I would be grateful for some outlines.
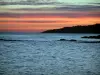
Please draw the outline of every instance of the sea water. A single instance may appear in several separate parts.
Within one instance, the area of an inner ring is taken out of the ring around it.
[[[88,43],[82,42],[64,41],[57,41],[60,39],[65,39],[69,40],[71,39],[87,41],[97,41],[100,39],[84,39],[80,37],[85,36],[93,36],[98,34],[61,34],[55,33],[57,34],[37,33],[29,33],[25,34],[11,33],[2,33],[4,34],[0,34],[0,39],[6,39],[6,41],[2,40],[0,40],[0,75],[100,75],[100,43]]]

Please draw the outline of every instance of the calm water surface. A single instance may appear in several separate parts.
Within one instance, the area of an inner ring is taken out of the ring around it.
[[[70,40],[71,39],[81,40],[86,41],[96,41],[99,39],[84,39],[80,38],[80,37],[88,35],[98,35],[96,34],[41,34],[40,33],[36,34],[0,34],[0,39],[6,39],[11,40],[9,41],[0,41],[0,75],[100,75],[100,43],[82,43],[67,41],[56,41],[62,38]],[[11,41],[12,40],[21,40],[19,41]]]

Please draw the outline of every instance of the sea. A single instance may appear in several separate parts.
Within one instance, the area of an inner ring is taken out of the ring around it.
[[[90,39],[82,38],[80,37],[87,36],[95,36],[99,34],[81,34],[73,33],[75,34],[67,33],[0,33],[0,71],[0,75],[100,75],[100,43],[91,43],[91,41],[100,41],[100,39]],[[65,39],[69,40],[74,39],[78,41],[60,41],[60,39]],[[76,42],[79,41],[81,42]]]

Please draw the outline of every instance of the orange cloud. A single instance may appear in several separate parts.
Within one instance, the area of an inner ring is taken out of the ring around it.
[[[74,18],[63,17],[59,17],[53,16],[55,17],[51,16],[52,17],[48,16],[48,17],[43,18],[45,17],[21,17],[19,18],[15,17],[17,18],[8,17],[0,18],[0,31],[18,31],[16,30],[21,31],[41,31],[50,29],[54,29],[68,26],[81,25],[87,25],[91,24],[100,23],[100,18],[95,17],[91,17],[90,19],[90,17],[86,17]]]

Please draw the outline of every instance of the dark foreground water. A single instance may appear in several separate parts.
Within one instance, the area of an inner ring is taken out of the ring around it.
[[[0,34],[0,38],[6,39],[9,41],[5,41],[1,40],[0,43],[0,75],[100,75],[100,43],[86,43],[66,41],[56,41],[62,38],[67,39],[72,39],[90,41],[98,41],[95,39],[82,39],[79,37],[86,35],[97,35],[95,34],[19,34],[21,35],[15,34]],[[10,41],[12,40],[17,40],[15,41]]]

